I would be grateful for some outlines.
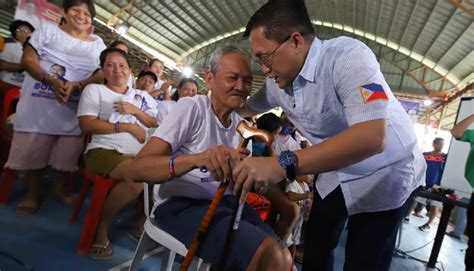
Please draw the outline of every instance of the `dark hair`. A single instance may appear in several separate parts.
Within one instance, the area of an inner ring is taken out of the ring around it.
[[[139,80],[141,77],[148,76],[152,77],[152,78],[156,83],[158,80],[158,79],[155,73],[154,73],[151,71],[143,70],[139,73],[138,78]]]
[[[103,50],[100,55],[100,65],[103,70],[103,66],[104,67],[106,59],[109,54],[116,53],[120,54],[126,61],[129,67],[131,67],[131,65],[128,56],[123,50],[116,48],[108,48],[104,50]]]
[[[123,41],[119,40],[114,40],[109,46],[109,48],[117,48],[118,45],[122,45],[126,46],[128,50],[130,49],[127,43]]]
[[[444,140],[443,138],[436,137],[438,138],[436,138],[433,140],[433,144],[437,143],[441,143],[445,141]]]
[[[275,132],[279,127],[282,127],[282,123],[279,117],[277,116],[273,113],[266,113],[259,117],[256,122],[257,128],[265,130],[271,133]]]
[[[182,78],[178,84],[177,89],[173,94],[171,97],[172,100],[176,101],[180,98],[179,95],[178,91],[187,83],[193,83],[197,86],[195,87],[199,87],[197,82],[194,79],[190,78]]]
[[[160,60],[155,58],[155,59],[150,60],[149,65],[148,63],[148,67],[150,67],[154,64],[153,63],[157,61],[158,62],[160,62],[164,67],[164,65],[163,61]]]
[[[279,1],[275,0],[266,3],[255,12],[248,22],[243,37],[248,38],[252,30],[258,27],[264,27],[264,34],[265,38],[276,41],[280,43],[290,34],[294,32],[299,32],[312,39],[315,33],[315,32],[313,27],[305,5],[304,0]]]
[[[25,26],[29,28],[32,33],[35,29],[29,22],[21,20],[15,20],[10,24],[9,29],[12,37],[15,38],[16,38],[16,30],[22,26]]]
[[[63,7],[65,14],[71,8],[75,6],[78,6],[84,3],[88,6],[88,10],[91,16],[91,20],[92,19],[95,17],[96,13],[93,1],[91,0],[63,0]]]

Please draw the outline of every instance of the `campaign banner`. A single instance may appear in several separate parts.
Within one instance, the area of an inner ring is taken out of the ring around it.
[[[59,24],[62,17],[62,8],[59,7],[51,3],[47,2],[47,0],[18,0],[18,2],[14,18],[17,20],[22,20],[27,21],[33,25],[35,29],[39,29],[43,23],[48,22],[48,23]]]
[[[403,100],[399,100],[402,106],[408,114],[413,123],[415,123],[417,122],[418,116],[420,109],[420,103],[416,101]]]

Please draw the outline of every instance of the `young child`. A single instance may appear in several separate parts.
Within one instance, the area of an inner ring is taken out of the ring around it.
[[[308,184],[312,179],[311,175],[296,176],[296,181],[291,182],[287,182],[286,190],[285,190],[287,197],[290,201],[296,202],[300,208],[300,214],[293,228],[292,232],[287,241],[291,253],[294,261],[295,256],[296,246],[302,244],[301,232],[303,224],[303,221],[308,219],[310,211],[311,203],[312,198],[313,200],[313,194],[310,190]]]

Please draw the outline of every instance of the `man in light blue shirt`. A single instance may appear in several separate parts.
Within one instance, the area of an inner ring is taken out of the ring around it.
[[[244,35],[249,38],[252,52],[267,78],[263,86],[239,112],[243,115],[252,115],[280,106],[295,126],[314,146],[295,152],[282,152],[281,157],[265,158],[247,158],[234,168],[235,189],[242,187],[246,192],[255,185],[260,187],[276,183],[285,178],[291,179],[296,174],[319,174],[317,181],[311,217],[306,231],[303,270],[333,270],[333,253],[345,224],[349,218],[346,249],[345,270],[389,270],[398,228],[417,189],[424,184],[426,164],[417,144],[415,134],[410,119],[392,93],[382,74],[375,56],[367,46],[359,41],[345,37],[324,41],[317,39],[303,1],[271,1],[263,6],[251,17]]]

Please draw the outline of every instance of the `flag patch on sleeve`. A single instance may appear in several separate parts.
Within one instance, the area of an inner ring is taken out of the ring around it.
[[[359,87],[364,103],[367,103],[378,100],[388,100],[388,98],[383,88],[380,84],[373,83],[369,83],[369,84],[362,85]]]

